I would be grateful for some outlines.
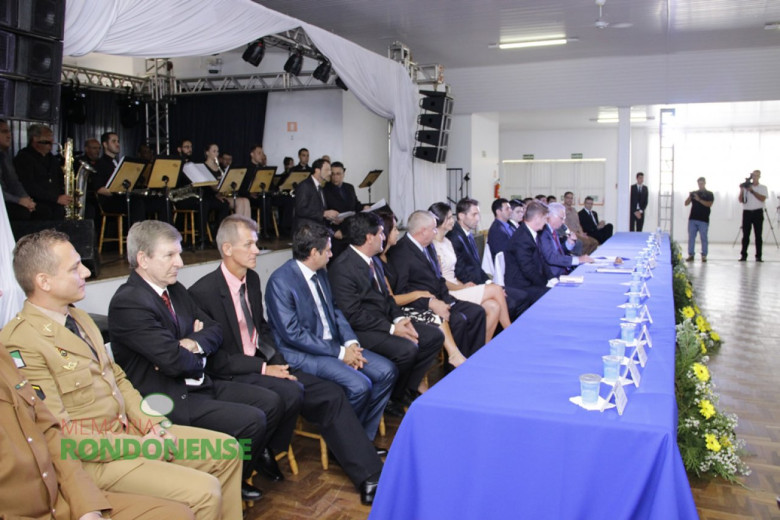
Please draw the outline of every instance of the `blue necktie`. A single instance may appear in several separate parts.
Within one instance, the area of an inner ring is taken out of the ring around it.
[[[331,333],[331,336],[335,339],[337,336],[337,330],[334,324],[334,318],[331,316],[332,310],[331,306],[328,304],[321,287],[319,281],[317,274],[316,273],[312,275],[311,280],[314,282],[317,293],[326,316]]]

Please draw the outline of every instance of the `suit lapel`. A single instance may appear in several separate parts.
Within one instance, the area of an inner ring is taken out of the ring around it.
[[[308,282],[304,277],[295,260],[290,260],[288,264],[289,276],[287,281],[296,285],[294,292],[297,296],[299,300],[296,305],[296,313],[299,320],[305,324],[313,325],[316,333],[320,338],[323,334],[323,327],[318,312],[316,312],[316,302],[311,292]],[[315,312],[304,312],[304,308],[314,309]]]

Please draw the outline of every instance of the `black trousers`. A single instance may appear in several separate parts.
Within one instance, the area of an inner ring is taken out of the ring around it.
[[[750,242],[751,226],[754,231],[755,237],[755,258],[759,261],[762,257],[762,246],[763,242],[762,238],[763,224],[764,219],[763,208],[753,210],[743,210],[742,219],[742,242],[741,257],[746,259]]]
[[[237,439],[250,439],[250,460],[243,462],[243,479],[249,478],[253,470],[259,468],[257,463],[263,451],[267,446],[283,442],[274,436],[282,419],[282,409],[279,396],[272,392],[252,385],[230,381],[212,380],[212,384],[204,387],[190,387],[188,394],[190,414],[190,425],[218,431],[232,436]],[[289,443],[289,437],[281,444],[286,448]]]
[[[418,343],[414,344],[411,340],[380,331],[355,331],[361,346],[381,355],[390,360],[397,366],[399,374],[390,399],[398,400],[403,398],[407,389],[416,390],[428,369],[432,366],[438,353],[442,347],[444,339],[443,332],[437,327],[413,321],[411,322],[418,334]]]
[[[630,231],[636,231],[641,232],[643,229],[644,219],[645,215],[643,210],[641,218],[636,218],[635,211],[631,211],[630,216]]]
[[[357,487],[369,477],[381,471],[382,463],[372,443],[365,434],[364,430],[348,401],[341,387],[337,384],[300,371],[291,372],[298,378],[297,382],[276,378],[255,373],[237,375],[233,377],[233,381],[271,387],[282,394],[282,402],[286,401],[285,395],[289,396],[298,393],[303,388],[300,413],[306,420],[318,426],[322,435],[333,454],[352,482]]]

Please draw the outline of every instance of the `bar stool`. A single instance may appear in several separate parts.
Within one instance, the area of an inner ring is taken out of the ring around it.
[[[104,242],[118,242],[119,255],[122,256],[124,249],[124,229],[123,225],[124,213],[106,213],[99,205],[99,210],[102,216],[101,225],[98,248],[98,252],[102,254],[102,249]],[[107,218],[117,218],[117,238],[105,238],[105,234],[107,222]]]
[[[275,235],[279,239],[279,234],[277,220],[276,213],[272,207],[271,212],[272,222],[274,227]],[[261,208],[256,208],[256,222],[259,233],[262,229],[261,224]]]
[[[172,218],[175,227],[179,213],[184,216],[184,222],[182,235],[186,243],[188,236],[190,237],[190,243],[194,246],[196,242],[196,233],[195,218],[196,210],[190,209],[178,209],[174,207]],[[207,223],[206,225],[206,230],[209,241],[213,241],[211,232]]]

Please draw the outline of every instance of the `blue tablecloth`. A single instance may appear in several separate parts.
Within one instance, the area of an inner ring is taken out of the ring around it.
[[[674,389],[675,328],[669,241],[667,236],[648,287],[652,296],[647,302],[655,323],[650,328],[653,345],[638,388],[627,386],[628,404],[622,417],[614,410],[588,412],[568,401],[579,393],[579,374],[603,372],[601,356],[609,353],[608,339],[619,337],[619,325],[626,297],[628,275],[597,273],[595,265],[580,266],[574,274],[585,276],[582,286],[553,288],[509,328],[415,402],[400,425],[381,476],[377,496],[370,515],[370,520],[475,519],[655,519],[698,518],[676,441],[677,411]],[[648,233],[618,233],[592,256],[622,256],[632,258],[645,244]],[[606,397],[609,387],[601,385],[601,396]]]

